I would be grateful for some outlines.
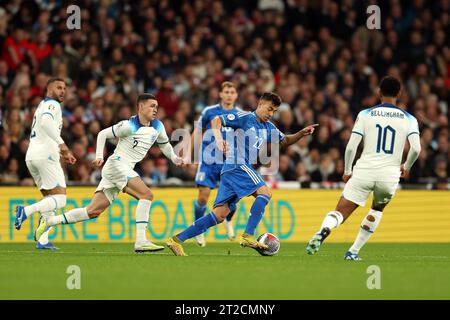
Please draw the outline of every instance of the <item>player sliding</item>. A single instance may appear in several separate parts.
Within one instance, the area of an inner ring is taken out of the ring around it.
[[[15,228],[19,230],[27,217],[37,212],[41,212],[41,217],[48,217],[54,215],[56,210],[65,207],[66,203],[66,186],[64,173],[60,163],[60,152],[66,162],[70,164],[75,164],[76,160],[61,137],[62,119],[61,103],[64,102],[66,90],[66,84],[64,80],[60,78],[53,78],[48,81],[46,89],[46,97],[39,105],[35,112],[31,129],[30,142],[26,155],[26,165],[38,188],[41,192],[44,198],[38,202],[28,206],[16,206]],[[48,241],[48,234],[51,230],[46,230],[41,236],[37,238],[36,249],[49,249],[54,250],[58,248]]]
[[[274,93],[264,93],[260,99],[256,111],[251,113],[236,111],[232,113],[214,117],[211,126],[219,149],[226,154],[226,160],[222,169],[218,192],[212,212],[196,221],[189,227],[180,233],[168,239],[167,245],[176,256],[185,256],[182,243],[188,239],[203,233],[209,228],[223,221],[241,198],[251,195],[256,197],[250,211],[250,216],[244,234],[239,238],[242,246],[257,249],[267,249],[267,245],[258,242],[254,237],[254,233],[271,198],[271,192],[261,176],[251,165],[262,146],[271,143],[287,146],[296,142],[305,136],[312,134],[317,124],[309,126],[292,135],[284,135],[269,121],[276,111],[281,103],[280,97]],[[229,145],[222,137],[221,126],[235,128],[233,135],[233,141]]]
[[[400,81],[393,77],[384,77],[381,82],[378,94],[381,100],[381,104],[364,110],[359,113],[345,152],[345,171],[342,179],[346,184],[344,190],[335,210],[327,213],[319,231],[312,237],[306,248],[307,254],[315,254],[332,229],[336,228],[348,218],[358,206],[364,206],[369,194],[373,191],[373,202],[368,214],[363,220],[357,238],[344,257],[347,260],[361,260],[358,254],[360,250],[377,228],[381,220],[383,210],[393,197],[398,186],[400,177],[407,177],[412,166],[418,157],[421,148],[418,125],[416,118],[395,105],[400,95],[401,87]],[[364,137],[364,146],[363,151],[352,172],[352,166],[358,146]],[[405,163],[401,165],[404,146],[407,139],[411,145]]]
[[[207,203],[211,190],[216,187],[220,178],[220,174],[224,161],[224,157],[222,153],[217,147],[209,151],[208,146],[214,142],[214,135],[202,134],[207,130],[211,130],[211,121],[216,115],[229,114],[236,112],[237,108],[234,108],[234,104],[237,98],[237,93],[236,86],[231,82],[222,82],[221,89],[219,94],[220,98],[220,104],[207,107],[203,110],[192,135],[193,139],[202,135],[202,152],[197,172],[195,181],[199,189],[198,198],[194,205],[195,221],[204,216]],[[230,208],[231,212],[224,221],[227,231],[228,238],[234,241],[235,235],[231,220],[236,208]],[[197,244],[202,247],[205,246],[205,239],[203,233],[195,237]],[[225,137],[228,128],[222,127],[222,136]],[[194,145],[194,141],[192,141],[192,148]]]
[[[162,250],[164,246],[159,246],[146,239],[146,231],[153,194],[133,169],[136,163],[140,162],[146,155],[151,146],[156,142],[165,156],[178,166],[184,165],[183,160],[175,154],[168,138],[163,124],[156,118],[158,103],[154,96],[150,94],[140,94],[137,99],[136,105],[138,114],[101,131],[97,137],[96,158],[93,162],[94,167],[100,167],[103,163],[103,151],[106,140],[118,137],[119,141],[112,155],[108,158],[102,171],[102,178],[91,202],[87,207],[73,209],[61,215],[42,219],[36,231],[36,239],[50,227],[59,224],[69,224],[95,218],[108,208],[111,203],[121,191],[126,193],[138,200],[136,211],[136,240],[134,248],[136,252],[155,251]]]

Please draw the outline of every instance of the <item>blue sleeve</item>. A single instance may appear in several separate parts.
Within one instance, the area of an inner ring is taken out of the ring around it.
[[[272,123],[270,121],[268,127],[269,132],[268,133],[268,137],[267,142],[270,143],[278,144],[285,139],[285,135]]]
[[[166,131],[165,130],[163,123],[158,119],[154,119],[151,124],[155,129],[158,133],[159,135],[162,131]]]
[[[208,111],[206,111],[202,113],[199,120],[201,127],[201,128],[206,129],[208,124],[210,120],[210,115]]]
[[[222,126],[226,127],[230,127],[235,129],[239,128],[243,128],[244,125],[248,116],[242,114],[234,113],[230,113],[228,114],[224,114],[220,115],[221,120],[222,122]]]

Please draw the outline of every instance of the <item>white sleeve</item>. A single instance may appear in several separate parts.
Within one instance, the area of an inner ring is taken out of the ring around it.
[[[161,127],[159,129],[159,133],[157,139],[157,143],[161,145],[162,144],[167,144],[169,143],[169,139],[166,132],[164,127],[161,124]]]
[[[408,135],[408,140],[410,144],[410,149],[407,156],[406,160],[404,164],[405,169],[409,171],[418,157],[420,153],[421,149],[420,140],[420,136],[414,132],[415,133]]]
[[[176,160],[177,156],[174,152],[173,148],[169,141],[169,139],[166,132],[164,127],[160,121],[158,126],[159,134],[157,138],[157,143],[160,149],[165,156],[173,162],[175,163],[175,158]]]
[[[352,168],[353,162],[357,152],[358,146],[360,143],[362,139],[362,135],[354,133],[352,133],[346,148],[344,157],[345,165],[344,174],[347,175],[351,173],[352,172]]]
[[[364,136],[365,132],[365,124],[364,126],[365,115],[364,117],[362,110],[358,115],[353,128],[352,130],[352,134],[353,133],[359,134],[362,138]]]
[[[111,132],[112,130],[113,137],[117,137],[121,138],[129,136],[133,134],[131,125],[129,121],[130,120],[123,120],[114,125],[110,127]]]
[[[159,145],[160,149],[164,155],[174,163],[175,163],[175,159],[177,159],[177,155],[175,153],[171,144],[170,143],[167,143]]]
[[[63,139],[61,138],[56,124],[54,120],[54,115],[49,112],[45,112],[41,115],[40,124],[42,128],[49,137],[59,145],[64,143]]]
[[[103,154],[104,148],[106,141],[106,139],[110,139],[115,137],[112,130],[112,127],[108,127],[99,132],[97,136],[96,153],[96,159],[103,159]]]

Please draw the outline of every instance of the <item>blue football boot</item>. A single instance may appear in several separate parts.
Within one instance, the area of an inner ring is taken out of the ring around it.
[[[27,217],[24,210],[24,206],[19,206],[21,205],[17,206],[16,207],[16,213],[15,224],[15,228],[18,230],[20,230],[22,224],[27,218]]]
[[[358,261],[362,260],[357,253],[352,253],[349,251],[347,252],[346,252],[344,256],[344,260],[351,260]]]

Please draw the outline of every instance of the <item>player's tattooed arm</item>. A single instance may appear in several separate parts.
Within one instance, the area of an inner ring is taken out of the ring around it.
[[[285,147],[291,145],[295,143],[304,137],[307,136],[311,135],[315,131],[315,127],[319,126],[319,124],[314,124],[306,127],[294,134],[289,135],[285,135],[285,138],[281,141],[280,145],[281,147]]]

